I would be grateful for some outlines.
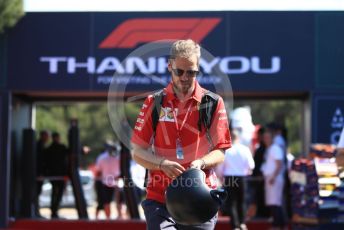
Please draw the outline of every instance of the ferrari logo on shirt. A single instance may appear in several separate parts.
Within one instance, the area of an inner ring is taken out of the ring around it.
[[[165,117],[165,112],[164,108],[161,108],[159,118],[159,122],[162,118],[163,120],[164,115]]]
[[[172,122],[174,122],[174,118],[172,110],[170,107],[162,107],[160,112],[159,121]]]

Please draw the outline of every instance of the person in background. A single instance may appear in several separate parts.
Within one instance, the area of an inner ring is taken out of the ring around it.
[[[138,205],[140,204],[142,200],[145,193],[145,189],[144,185],[145,179],[145,172],[146,174],[145,168],[138,164],[133,160],[131,160],[130,165],[130,171],[135,191],[136,199]]]
[[[120,167],[120,146],[111,141],[106,141],[104,145],[105,151],[99,155],[97,159],[95,168],[96,172],[96,178],[100,178],[101,184],[97,183],[99,195],[98,202],[99,200],[98,206],[96,212],[96,218],[98,218],[99,212],[103,207],[107,219],[110,219],[111,215],[111,210],[110,205],[113,200],[114,196],[116,197],[116,205],[118,216],[118,218],[122,218],[123,213],[122,210],[122,203],[120,200],[120,192],[118,188],[118,180],[121,174]]]
[[[270,122],[266,127],[267,130],[272,133],[273,137],[273,143],[279,145],[285,153],[287,150],[287,141],[286,136],[287,138],[287,132],[286,128],[279,124],[275,122]]]
[[[336,161],[340,171],[342,171],[344,167],[344,127],[343,127],[338,144],[337,143],[337,148]]]
[[[52,135],[52,141],[51,145],[47,148],[46,152],[47,172],[48,176],[52,177],[50,181],[52,185],[51,206],[51,218],[58,218],[58,211],[60,203],[62,199],[63,194],[66,184],[65,176],[69,174],[67,173],[68,161],[68,151],[67,147],[60,142],[60,134],[55,131]]]
[[[283,163],[286,170],[284,172],[284,180],[285,184],[284,185],[283,198],[286,217],[291,218],[292,213],[290,189],[291,185],[289,178],[289,176],[288,165],[292,165],[289,162],[293,160],[293,155],[289,153],[288,152],[288,145],[287,130],[285,126],[277,123],[272,122],[266,127],[272,132],[273,136],[273,142],[281,147],[283,151],[284,155]]]
[[[35,208],[35,216],[37,217],[41,217],[39,210],[39,197],[41,193],[42,189],[43,181],[43,177],[46,176],[47,167],[46,158],[46,150],[48,146],[47,147],[50,137],[49,132],[45,130],[42,130],[39,135],[39,139],[36,144],[36,177],[37,175],[38,179],[36,182],[36,187]]]
[[[88,162],[87,161],[90,156],[90,154],[92,150],[89,146],[85,145],[83,145],[81,149],[80,167],[80,168],[86,170],[87,170],[88,166]]]
[[[266,205],[270,208],[273,220],[272,225],[274,229],[283,229],[285,226],[285,221],[283,209],[282,205],[283,203],[283,190],[285,183],[285,176],[284,178],[285,166],[284,161],[285,155],[283,150],[280,145],[276,144],[274,141],[274,136],[273,132],[268,128],[264,134],[264,142],[266,146],[265,161],[261,167],[265,182],[265,199]]]
[[[95,215],[96,220],[97,219],[99,219],[99,215],[101,210],[104,210],[104,203],[103,198],[104,200],[103,189],[103,185],[101,175],[98,171],[96,164],[94,164],[94,166],[92,169],[94,174],[95,180],[94,187],[96,195],[97,203]],[[96,163],[98,160],[100,156],[103,152],[97,157]]]
[[[224,187],[229,195],[224,208],[227,209],[231,219],[230,223],[233,229],[239,229],[243,230],[247,228],[245,224],[246,212],[245,204],[246,186],[246,177],[250,175],[255,166],[252,154],[248,147],[240,143],[239,135],[240,136],[238,129],[231,129],[232,148],[226,150],[225,155],[225,159],[223,163],[219,167],[218,171],[224,178]]]
[[[265,128],[264,127],[260,127],[257,133],[257,138],[258,142],[254,153],[254,157],[255,167],[252,174],[253,181],[252,185],[254,191],[254,195],[253,196],[255,201],[256,207],[256,212],[255,217],[260,218],[265,218],[269,217],[269,209],[266,207],[265,202],[264,178],[260,169],[264,161],[266,147],[263,138],[265,130]]]

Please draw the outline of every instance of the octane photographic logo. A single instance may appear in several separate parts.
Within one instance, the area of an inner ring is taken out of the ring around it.
[[[152,114],[139,114],[139,118],[136,120],[136,124],[141,124],[137,127],[130,127],[129,118],[126,113],[126,106],[130,103],[139,103],[143,108],[148,106],[142,103],[146,97],[167,86],[171,78],[162,78],[161,75],[155,75],[151,73],[146,73],[144,77],[150,80],[151,84],[147,87],[151,89],[153,85],[156,90],[150,91],[143,93],[132,95],[133,89],[129,90],[126,88],[131,86],[130,85],[132,78],[135,78],[134,74],[130,75],[126,74],[127,81],[118,81],[123,75],[123,73],[116,71],[113,76],[108,92],[107,102],[109,119],[111,123],[112,127],[118,138],[126,147],[130,148],[130,138],[134,128],[139,131],[141,131],[146,116],[150,116]],[[168,58],[173,40],[161,40],[154,42],[148,43],[139,47],[132,52],[123,60],[122,64],[134,58],[138,58],[146,63],[149,62],[149,58],[153,57],[157,58],[162,57],[168,59]],[[227,113],[233,109],[233,97],[231,84],[228,75],[222,72],[218,66],[213,67],[213,73],[216,77],[217,81],[208,81],[208,83],[212,83],[211,91],[220,95],[221,95],[224,100]],[[159,115],[159,122],[163,123],[172,120],[174,121],[170,110],[162,108]],[[212,54],[201,47],[201,53],[202,59],[208,62],[212,62],[215,58]],[[211,76],[205,75],[202,74],[202,67],[200,73],[197,77],[198,82],[202,82],[202,78],[211,78]],[[199,132],[194,127],[186,126],[182,129],[188,129],[193,132]],[[170,142],[167,131],[164,135],[166,143]],[[167,62],[165,62],[163,67],[167,70]],[[126,91],[131,92],[130,98],[126,92]],[[189,146],[183,146],[183,149],[187,149]],[[209,88],[209,84],[207,84],[205,88]],[[223,110],[218,112],[225,114]],[[200,109],[195,106],[194,110]],[[164,151],[163,149],[159,149],[159,151]],[[204,144],[209,145],[209,143],[202,143]],[[188,159],[184,159],[186,163]]]

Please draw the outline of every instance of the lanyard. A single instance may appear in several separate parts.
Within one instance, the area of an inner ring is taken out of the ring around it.
[[[188,108],[181,125],[179,128],[179,126],[176,113],[175,114],[175,110],[173,106],[173,103],[171,103],[172,111],[174,118],[176,129],[177,129],[178,137],[180,137],[180,133],[185,124],[188,117],[191,113],[190,112],[192,106],[192,102],[191,102]]]

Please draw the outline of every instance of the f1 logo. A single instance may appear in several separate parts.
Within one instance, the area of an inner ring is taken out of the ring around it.
[[[199,43],[221,22],[221,18],[139,18],[135,19],[129,19],[122,23],[117,27],[100,43],[99,48],[107,49],[116,48],[135,48],[138,44],[143,43],[151,42],[159,40],[166,40],[185,39],[190,38]]]

